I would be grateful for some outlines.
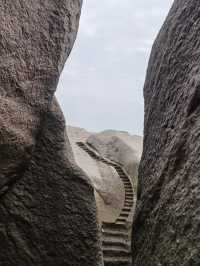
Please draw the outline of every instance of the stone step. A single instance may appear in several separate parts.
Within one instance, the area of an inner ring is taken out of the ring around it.
[[[116,170],[119,175],[122,176],[123,176],[127,177],[125,173],[123,172],[125,171],[120,170]]]
[[[133,195],[125,195],[125,199],[133,199]]]
[[[116,225],[120,225],[126,227],[126,221],[127,223],[126,219],[124,220],[123,218],[121,221],[121,218],[118,218],[116,221]]]
[[[128,192],[125,188],[125,193],[126,195],[130,195],[134,196],[134,194],[132,190],[128,190]]]
[[[120,232],[112,229],[104,229],[104,231],[102,231],[102,238],[104,239],[106,238],[121,239],[119,238],[124,239],[128,239],[128,234],[126,229],[126,232],[122,232],[124,231]]]
[[[127,177],[124,177],[120,176],[120,178],[125,185],[125,183],[126,181],[128,185],[128,181],[129,182]],[[131,185],[130,184],[130,186],[131,186]]]
[[[132,209],[133,208],[133,204],[128,204],[123,206],[128,207]]]
[[[125,190],[125,194],[128,196],[132,196],[133,198],[134,195],[132,191],[130,192],[129,192]]]
[[[123,239],[119,239],[119,240],[114,239],[114,242],[113,239],[106,239],[102,241],[102,246],[105,247],[112,247],[121,248],[127,250],[129,250],[130,246],[130,242]]]
[[[125,179],[129,180],[129,179],[125,174],[118,171],[117,171],[120,177]]]
[[[124,205],[125,208],[132,208],[134,204],[132,203],[134,202],[125,202]]]
[[[134,193],[131,186],[130,187],[126,187],[124,186],[125,193],[126,192],[130,193],[134,194]]]
[[[91,158],[98,160],[98,157],[92,155],[92,157],[90,154]]]
[[[125,202],[124,205],[125,209],[127,207],[132,208],[133,206],[133,202]]]
[[[125,179],[129,180],[129,179],[125,173],[118,172],[118,173],[121,178],[125,178]]]
[[[102,158],[100,158],[100,162],[101,161],[105,163],[107,163],[107,160],[106,160]]]
[[[130,184],[127,178],[121,178],[120,176],[121,181],[122,181],[125,188],[132,189],[131,182]],[[127,186],[128,186],[128,187],[127,188]]]
[[[129,179],[126,174],[123,170],[116,170],[120,176],[125,177],[129,180]]]
[[[127,217],[120,217],[119,215],[119,219],[118,217],[116,221],[117,225],[119,223],[126,223],[127,219]]]
[[[125,198],[125,203],[133,203],[133,198],[127,199],[129,198]]]
[[[130,214],[130,210],[132,209],[128,208],[128,210],[123,208],[122,210],[121,208],[121,214],[125,214],[129,215]]]
[[[132,196],[133,198],[134,195],[132,191],[130,192],[125,190],[125,195],[128,196]]]
[[[119,166],[115,166],[115,169],[121,171],[122,171],[122,168]]]
[[[128,204],[133,204],[133,198],[129,199],[125,199],[125,204],[123,205]]]
[[[131,185],[126,186],[125,184],[124,187],[127,192],[128,191],[132,192],[133,194],[133,190]]]
[[[127,228],[125,224],[117,223],[103,223],[102,228],[102,230],[110,229],[114,231],[117,230],[115,231],[122,232],[127,232]]]
[[[102,247],[103,251],[103,256],[107,256],[116,258],[119,257],[126,257],[130,256],[130,251],[124,248],[118,247],[103,247],[105,246]]]
[[[131,189],[132,191],[132,187],[130,183],[125,183],[129,181],[122,179],[121,180],[123,183],[124,188],[127,189]]]
[[[131,208],[124,207],[122,210],[122,212],[130,212],[131,210]]]
[[[125,195],[128,195],[126,196],[131,195],[133,197],[134,197],[134,193],[131,191],[129,191],[125,190]]]
[[[127,218],[129,216],[130,212],[121,212],[119,217],[126,217]]]
[[[88,150],[86,146],[83,144],[79,144],[79,148],[80,147],[85,150]]]
[[[132,185],[130,184],[126,184],[128,185],[124,184],[124,187],[125,189],[133,191]]]
[[[130,208],[132,211],[133,203],[127,203],[125,204],[124,205],[125,208]]]
[[[125,197],[125,202],[128,203],[132,203],[133,205],[134,200],[133,202],[133,197]]]
[[[125,194],[125,200],[128,199],[134,200],[133,199],[134,197],[131,193],[130,195],[128,194],[129,195]]]
[[[94,153],[88,150],[87,149],[87,153],[93,157],[94,155]]]
[[[88,150],[83,146],[78,146],[81,148],[85,151],[88,152]]]
[[[132,184],[128,178],[125,182],[124,180],[124,185],[125,187],[129,187],[132,188]]]
[[[125,191],[126,191],[134,193],[132,188],[131,185],[127,186],[124,185],[124,187]]]
[[[83,150],[89,154],[91,152],[89,151],[88,150],[88,149],[84,147],[82,147]]]
[[[108,233],[104,234],[106,233],[102,234],[102,242],[109,242],[116,243],[120,242],[118,243],[130,244],[130,240],[128,234],[124,235],[126,234],[122,235],[115,235]]]
[[[77,142],[77,145],[82,146],[86,145],[82,142]]]
[[[127,176],[126,177],[125,176],[126,180],[124,180],[124,183],[128,185],[131,185],[132,187],[132,184]]]
[[[125,191],[132,192],[133,194],[133,190],[131,186],[131,185],[127,186],[124,186]]]
[[[121,179],[123,179],[123,178],[127,180],[130,180],[128,178],[125,174],[118,171],[117,172]]]
[[[125,203],[132,204],[133,204],[134,200],[133,202],[133,198],[125,198],[125,201],[124,206],[125,204]]]
[[[131,259],[130,255],[129,257],[119,257],[115,258],[107,256],[105,257],[104,258],[104,266],[131,266]]]

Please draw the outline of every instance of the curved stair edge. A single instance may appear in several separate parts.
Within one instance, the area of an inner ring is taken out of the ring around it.
[[[95,150],[87,144],[83,142],[76,142],[76,144],[88,154],[96,161],[100,161],[108,165],[113,167],[116,171],[124,186],[125,196],[124,205],[121,210],[120,214],[114,223],[110,223],[102,222],[102,244],[103,254],[104,266],[130,266],[132,261],[131,252],[130,254],[131,246],[131,239],[129,239],[129,231],[127,224],[129,216],[132,212],[135,202],[134,192],[133,185],[129,176],[121,165],[106,158],[102,156]]]

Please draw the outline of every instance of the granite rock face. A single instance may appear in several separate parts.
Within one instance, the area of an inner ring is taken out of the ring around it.
[[[200,50],[200,40],[199,36],[200,28],[200,2],[196,0],[175,0],[171,10],[153,46],[144,89],[145,107],[144,149],[141,164],[139,170],[139,187],[137,211],[133,228],[133,265],[200,265],[200,172],[199,168],[200,154]]]
[[[0,266],[21,266],[25,265],[50,266],[60,265],[79,266],[85,265],[90,266],[98,265],[100,259],[99,250],[98,232],[96,222],[96,207],[93,188],[85,174],[75,163],[65,129],[65,122],[59,106],[54,96],[60,74],[73,45],[77,32],[82,0],[61,0],[57,1],[51,0],[42,1],[38,0],[19,0],[0,1],[0,14],[1,18],[0,37],[0,77],[1,81],[0,96]]]
[[[129,175],[132,181],[134,190],[134,194],[136,197],[137,177],[137,172],[142,150],[142,137],[131,135],[126,132],[112,130],[108,130],[98,133],[91,133],[81,128],[68,126],[67,129],[68,134],[72,147],[75,159],[80,168],[86,172],[95,190],[95,197],[97,202],[99,222],[115,222],[115,221],[119,215],[124,203],[124,189],[123,184],[114,168],[102,162],[95,160],[88,154],[77,146],[77,142],[81,141],[90,145],[97,153],[106,158],[122,165]],[[130,215],[130,220],[132,223],[132,215]]]
[[[143,137],[135,135],[130,135],[128,132],[112,130],[107,130],[99,133],[93,134],[87,139],[87,143],[97,150],[102,155],[111,160],[123,165],[127,172],[130,176],[134,185],[135,189],[137,188],[138,170],[139,163],[141,158],[143,142]]]

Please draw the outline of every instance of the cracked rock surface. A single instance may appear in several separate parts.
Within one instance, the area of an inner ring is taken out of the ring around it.
[[[62,266],[66,265],[71,266],[96,266],[100,260],[98,234],[96,219],[96,208],[93,189],[86,175],[76,165],[72,154],[70,145],[66,134],[64,117],[54,96],[60,74],[75,41],[79,20],[82,1],[78,0],[24,0],[6,1],[0,0],[0,15],[1,19],[0,32],[0,79],[1,83],[0,92],[0,266]]]
[[[139,185],[137,209],[133,229],[133,265],[200,265],[200,172],[199,168],[200,158],[200,53],[200,40],[199,36],[200,28],[200,2],[196,0],[175,0],[167,18],[154,43],[150,59],[144,89],[145,109],[144,149],[139,171]]]

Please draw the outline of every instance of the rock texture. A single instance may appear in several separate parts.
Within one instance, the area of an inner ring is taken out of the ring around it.
[[[1,81],[0,96],[0,266],[21,266],[25,265],[50,266],[60,265],[79,266],[85,265],[90,266],[97,266],[100,260],[98,233],[96,222],[96,207],[93,188],[89,180],[80,168],[75,163],[72,152],[65,130],[65,121],[54,96],[59,77],[65,62],[72,48],[76,36],[81,6],[81,0],[61,0],[57,1],[51,0],[42,1],[36,0],[19,0],[0,1],[0,14],[1,18],[0,35],[0,77]]]
[[[77,142],[83,142],[87,144],[100,155],[112,161],[120,164],[124,168],[131,178],[131,180],[134,190],[134,196],[136,196],[137,172],[142,150],[142,137],[138,136],[133,136],[125,132],[110,130],[104,131],[100,133],[91,133],[81,128],[68,126],[67,130],[77,164],[86,172],[92,183],[95,189],[95,193],[99,214],[100,222],[114,222],[119,215],[124,203],[124,190],[123,183],[115,169],[101,161],[95,160],[86,152],[77,145]]]
[[[199,36],[200,28],[199,12],[200,8],[200,0],[175,0],[170,12],[154,44],[150,60],[144,89],[145,107],[144,149],[141,164],[139,170],[139,187],[137,212],[133,228],[133,245],[134,265],[200,265],[200,172],[199,168],[200,152],[200,59],[200,40]]]

